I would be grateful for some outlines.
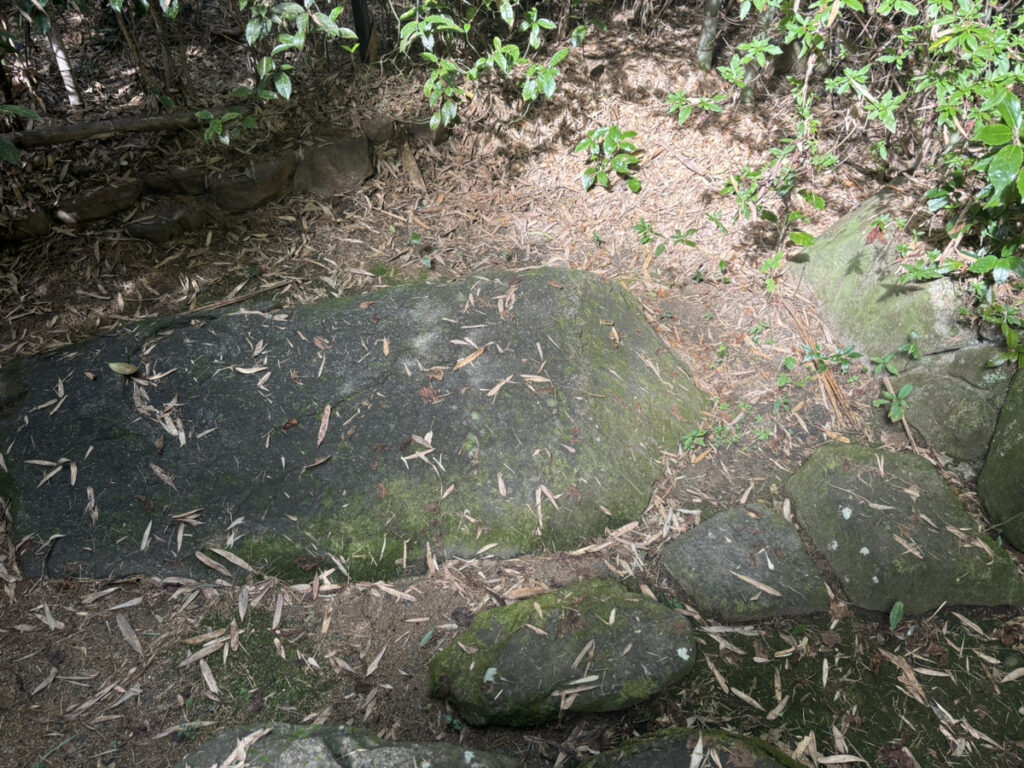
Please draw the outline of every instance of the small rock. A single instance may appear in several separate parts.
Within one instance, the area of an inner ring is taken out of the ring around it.
[[[376,145],[384,144],[391,140],[394,136],[396,131],[395,122],[393,118],[385,116],[377,116],[367,120],[362,123],[362,130],[371,144]]]
[[[206,223],[208,216],[207,211],[198,204],[179,203],[150,210],[127,224],[126,231],[130,236],[158,243],[165,242],[183,233],[201,228]]]
[[[47,212],[39,208],[31,208],[23,214],[7,222],[0,224],[0,242],[11,243],[17,243],[40,238],[46,235],[52,227],[53,221]]]
[[[122,179],[105,186],[88,191],[62,204],[56,211],[56,218],[64,224],[76,224],[105,218],[133,206],[141,195],[143,187],[142,182],[136,179]]]
[[[353,191],[359,188],[365,180],[371,176],[374,170],[367,137],[345,139],[320,139],[312,146],[298,151],[298,162],[294,178],[293,189],[296,194],[311,194],[321,197],[328,197]]]
[[[613,580],[590,580],[531,600],[481,612],[459,640],[434,657],[430,664],[431,695],[452,701],[468,723],[519,726],[535,725],[554,719],[561,711],[598,712],[621,710],[645,700],[676,684],[693,669],[696,648],[688,620],[665,606],[630,592]],[[476,654],[468,654],[462,647],[476,647]]]
[[[1010,375],[1006,370],[987,368],[985,364],[1001,350],[993,345],[976,345],[952,352],[927,357],[923,362],[894,380],[893,387],[896,392],[908,383],[915,387],[906,401],[905,418],[920,435],[927,445],[957,460],[980,464],[987,452],[995,428],[1000,406],[1005,397]]]
[[[742,622],[778,616],[790,616],[826,612],[829,608],[829,600],[818,568],[806,551],[795,528],[782,517],[763,507],[751,504],[748,508],[736,507],[705,522],[671,542],[663,549],[660,562],[701,613],[726,622]],[[739,576],[748,577],[773,590],[774,594],[754,586]]]
[[[251,209],[280,198],[287,193],[296,164],[295,154],[289,152],[262,162],[245,171],[213,177],[209,182],[210,195],[213,201],[224,210],[234,212]]]
[[[431,128],[428,122],[407,122],[403,124],[409,136],[413,139],[422,143],[429,143],[435,145],[439,145],[445,142],[450,138],[451,132],[447,126],[439,125],[436,130]]]
[[[996,524],[1007,541],[1019,551],[1024,551],[1024,374],[1018,369],[1002,408],[984,467],[979,478],[979,495],[992,521]]]
[[[1024,604],[1024,585],[1011,558],[992,538],[977,532],[977,525],[935,469],[921,457],[855,445],[830,444],[822,447],[785,483],[794,514],[834,572],[852,603],[866,610],[888,612],[896,601],[903,601],[907,615],[929,612],[944,604],[992,606]]]
[[[650,735],[627,741],[619,747],[583,763],[584,768],[671,768],[699,765],[714,765],[723,768],[802,768],[799,763],[788,757],[779,749],[759,739],[720,731],[703,731],[687,728],[668,728]],[[698,753],[703,752],[703,759]]]
[[[142,176],[142,181],[147,192],[158,194],[181,194],[195,196],[203,194],[207,189],[207,175],[205,170],[197,168],[177,168],[172,170],[150,173]]]

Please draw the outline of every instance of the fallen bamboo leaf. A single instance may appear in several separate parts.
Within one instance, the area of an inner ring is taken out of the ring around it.
[[[1024,667],[1018,667],[1018,668],[1010,672],[1000,679],[1001,684],[1015,681],[1024,678]]]
[[[738,698],[739,698],[746,703],[760,711],[765,711],[762,705],[761,705],[749,695],[739,689],[733,688],[729,688],[730,692]]]
[[[385,645],[375,658],[370,662],[364,675],[364,677],[369,677],[375,672],[387,649],[387,645]]]
[[[832,755],[834,756],[818,757],[818,765],[832,765],[852,763],[860,763],[869,764],[866,760],[857,756],[845,754]]]
[[[778,591],[753,578],[737,573],[734,571],[729,571],[732,575],[765,593],[777,597],[782,597],[782,594]]]
[[[115,615],[116,622],[122,635],[131,648],[134,650],[144,659],[145,655],[143,648],[139,639],[126,616],[121,612],[116,612]]]
[[[227,642],[227,637],[218,641],[204,647],[188,655],[183,661],[178,664],[178,668],[182,668],[221,650]]]
[[[115,373],[125,376],[131,376],[138,372],[138,366],[130,363],[120,362],[112,362],[107,365]]]
[[[30,693],[30,697],[34,696],[49,686],[53,682],[56,677],[57,672],[57,668],[51,666],[49,673]]]
[[[328,404],[324,407],[318,433],[316,446],[319,447],[323,442],[326,436],[330,422],[332,409],[330,404]]]
[[[150,519],[144,532],[142,538],[140,546],[140,551],[144,551],[148,548],[149,542],[152,526],[152,519]]]
[[[268,370],[266,366],[257,366],[255,367],[246,368],[240,367],[235,367],[231,369],[239,373],[249,375],[259,373]]]
[[[220,691],[217,683],[208,664],[205,659],[200,659],[199,665],[203,679],[210,691],[215,695],[219,695]]]
[[[766,718],[767,721],[773,721],[779,717],[785,709],[789,702],[790,698],[789,693],[783,697],[781,701],[767,713]]]
[[[196,551],[195,555],[198,560],[208,567],[216,571],[229,578],[232,577],[230,573],[222,564],[218,563],[211,558],[201,552]]]
[[[251,566],[242,558],[227,550],[213,547],[210,547],[210,550],[229,562],[251,573],[256,573],[255,569]]]
[[[485,347],[481,347],[465,357],[459,359],[453,368],[453,371],[456,371],[475,362],[480,356],[484,354]]]
[[[171,476],[159,467],[153,463],[149,463],[149,467],[160,480],[177,492],[177,489]]]
[[[308,470],[312,469],[321,465],[328,461],[333,457],[329,455],[316,460],[310,464],[303,466],[300,472],[300,476]]]

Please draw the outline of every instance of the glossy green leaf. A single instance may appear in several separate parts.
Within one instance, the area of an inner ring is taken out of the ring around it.
[[[902,620],[904,615],[904,605],[902,601],[896,601],[890,610],[889,619],[890,630],[894,631]]]
[[[973,140],[982,142],[990,146],[1000,146],[1008,143],[1013,140],[1013,132],[1010,127],[1002,123],[997,123],[979,127],[976,131]]]
[[[1006,187],[1012,183],[1016,183],[1024,157],[1024,150],[1015,145],[1006,145],[992,159],[987,171],[987,176],[993,187],[994,196],[998,197]]]

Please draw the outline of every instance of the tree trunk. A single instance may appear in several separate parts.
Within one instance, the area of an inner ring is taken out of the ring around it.
[[[356,32],[359,42],[359,52],[361,60],[365,63],[371,63],[376,60],[378,53],[378,46],[377,33],[373,23],[372,15],[370,14],[367,0],[352,0],[352,6]]]
[[[43,8],[37,2],[36,7],[47,15],[48,20],[47,39],[57,64],[71,108],[79,108],[82,104],[82,100],[76,85],[69,58],[60,32],[55,19],[48,10]]]
[[[144,89],[148,92],[153,90],[153,84],[148,70],[145,63],[142,58],[139,50],[137,37],[134,32],[134,21],[131,30],[126,22],[125,17],[128,9],[123,9],[120,13],[114,12],[119,28],[127,46],[131,57],[136,66],[138,75]]]
[[[192,111],[183,111],[170,114],[148,117],[137,117],[106,120],[88,123],[58,126],[46,129],[0,134],[1,138],[20,148],[25,149],[83,140],[108,138],[126,133],[135,133],[165,130],[178,130],[200,126],[200,122]],[[244,115],[252,111],[251,107],[239,105],[210,110],[218,116],[228,111],[238,112]]]
[[[158,6],[158,3],[151,0],[149,4],[149,9],[155,25],[158,43],[161,50],[163,65],[163,78],[165,91],[169,91],[173,88],[175,83],[173,60],[166,35],[162,17],[163,13]]]
[[[754,102],[754,96],[753,83],[759,71],[759,67],[756,61],[751,61],[745,66],[744,86],[741,91],[740,103],[745,106],[751,106]],[[778,9],[768,5],[760,15],[754,39],[764,37],[768,35],[777,17]]]
[[[700,69],[706,72],[710,72],[712,68],[714,50],[717,35],[718,19],[722,4],[722,0],[705,0],[703,25],[697,48],[697,62]]]

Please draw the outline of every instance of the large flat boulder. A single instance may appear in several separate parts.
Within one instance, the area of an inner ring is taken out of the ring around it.
[[[917,455],[894,453],[865,446],[830,444],[819,448],[785,485],[796,518],[833,571],[852,604],[869,611],[889,611],[896,602],[903,602],[907,614],[920,614],[947,605],[999,606],[1024,604],[1024,587],[1013,560],[992,538],[978,531],[978,527],[932,465]]]
[[[605,712],[626,709],[670,688],[691,672],[695,659],[695,643],[688,620],[665,606],[626,589],[613,580],[594,579],[530,600],[481,612],[457,641],[430,660],[431,695],[452,701],[467,722],[476,725],[532,726],[551,720],[563,712]]]
[[[661,453],[698,425],[706,399],[691,382],[686,369],[648,326],[637,303],[625,290],[581,271],[541,269],[520,274],[502,273],[445,284],[410,285],[284,311],[238,309],[218,314],[170,318],[97,339],[0,371],[0,494],[10,500],[26,573],[105,575],[143,573],[213,576],[204,563],[215,562],[227,574],[249,567],[304,581],[314,567],[342,564],[354,578],[385,578],[422,559],[429,545],[435,556],[469,556],[483,549],[496,556],[572,548],[609,528],[640,518],[648,501]]]
[[[1020,551],[1024,552],[1024,374],[1018,369],[1002,408],[983,471],[979,478],[979,494],[989,516],[1009,543]]]

